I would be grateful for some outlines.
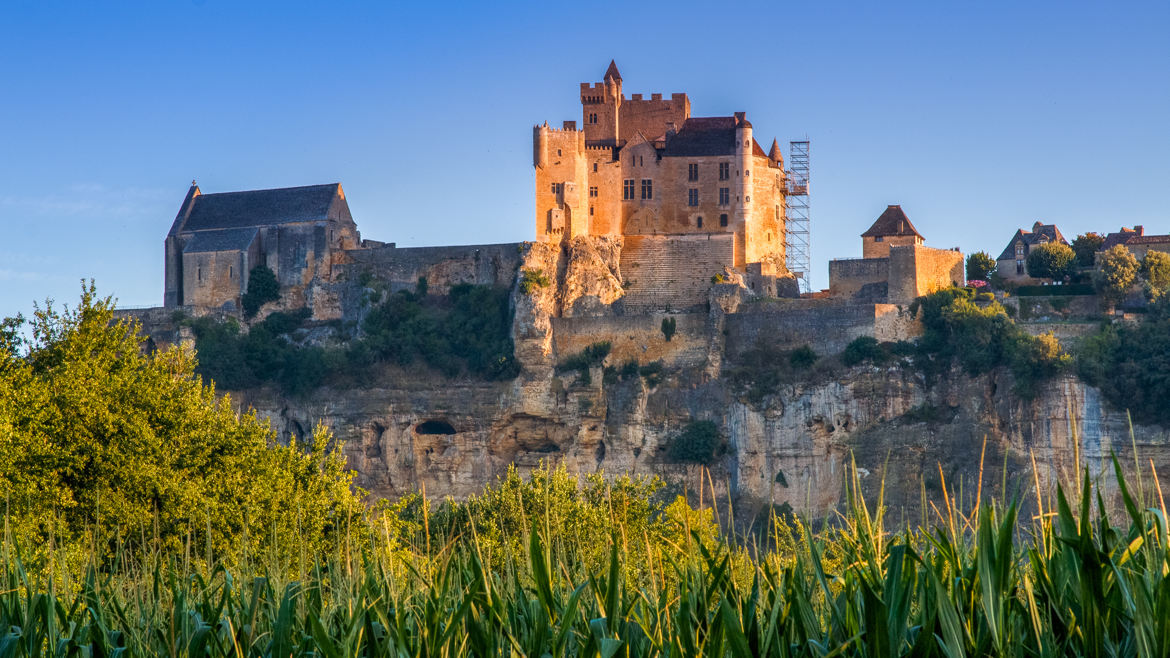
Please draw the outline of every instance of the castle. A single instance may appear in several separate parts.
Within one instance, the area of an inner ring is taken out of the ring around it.
[[[742,111],[726,117],[692,117],[688,95],[677,92],[665,100],[661,94],[623,96],[621,75],[612,60],[601,83],[581,83],[582,130],[575,121],[565,121],[559,130],[545,124],[534,127],[536,240],[554,242],[581,236],[646,236],[711,237],[729,249],[727,265],[742,270],[755,263],[767,263],[767,270],[783,273],[786,181],[782,155],[775,139],[766,154],[753,136],[753,127]]]

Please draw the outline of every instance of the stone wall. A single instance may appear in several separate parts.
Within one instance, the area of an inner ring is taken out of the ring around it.
[[[890,274],[889,260],[885,258],[854,258],[850,259],[838,259],[829,261],[830,296],[848,298],[854,297],[865,287],[872,284],[878,284],[888,282]]]
[[[726,350],[729,357],[736,356],[753,347],[762,340],[773,341],[783,348],[790,349],[807,344],[820,354],[835,354],[840,352],[853,340],[861,336],[872,336],[886,342],[909,339],[920,332],[919,324],[909,315],[909,311],[890,304],[863,304],[837,300],[801,300],[770,300],[742,305],[737,312],[726,317]]]
[[[431,290],[438,293],[445,292],[452,284],[465,283],[492,285],[510,288],[513,284],[521,259],[523,243],[505,243],[501,244],[404,248],[385,246],[369,249],[346,250],[343,254],[342,263],[335,266],[335,278],[354,281],[367,274],[390,284],[391,290],[412,289],[420,277],[425,277]]]
[[[964,271],[963,254],[956,250],[946,250],[920,246],[895,246],[890,249],[890,263],[888,300],[892,303],[909,303],[915,298],[946,287],[964,284]]]
[[[611,343],[610,363],[618,366],[633,359],[643,364],[662,359],[669,367],[701,367],[707,356],[707,329],[708,315],[704,312],[670,314],[662,313],[632,316],[554,318],[551,322],[554,348],[558,361],[581,351],[593,343],[607,341]],[[676,332],[670,341],[666,341],[661,329],[664,318],[675,319]]]
[[[712,277],[732,264],[734,256],[733,235],[728,233],[666,236],[626,236],[621,255],[621,271],[626,287],[623,305],[627,313],[660,309],[682,310],[705,304]]]

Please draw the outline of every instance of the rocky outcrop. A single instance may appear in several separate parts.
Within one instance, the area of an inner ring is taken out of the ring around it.
[[[464,497],[477,491],[515,463],[523,471],[543,461],[563,462],[574,472],[653,473],[693,491],[699,487],[700,468],[669,461],[666,448],[682,428],[695,419],[715,421],[729,448],[711,467],[706,480],[718,495],[736,501],[736,518],[749,520],[768,505],[786,506],[818,517],[840,504],[847,472],[855,461],[863,488],[874,495],[884,482],[887,505],[899,515],[922,514],[922,502],[943,492],[969,500],[979,493],[998,497],[1073,480],[1081,467],[1105,481],[1111,477],[1108,459],[1115,452],[1132,469],[1134,445],[1142,458],[1170,474],[1170,434],[1158,427],[1136,427],[1131,441],[1125,414],[1106,407],[1098,392],[1071,376],[1049,382],[1034,399],[1020,399],[1004,372],[971,379],[958,372],[929,381],[912,366],[867,367],[817,374],[782,385],[761,399],[736,389],[724,374],[749,357],[727,350],[728,319],[760,301],[737,279],[710,287],[706,311],[633,317],[619,315],[623,290],[619,240],[589,238],[563,244],[523,244],[511,300],[515,311],[512,335],[522,373],[507,383],[444,379],[438,375],[388,375],[375,387],[353,390],[320,389],[304,400],[287,400],[267,389],[236,392],[234,399],[268,417],[282,437],[306,435],[319,421],[333,430],[362,486],[373,497],[393,497],[424,488],[430,497]],[[557,372],[556,363],[599,339],[613,342],[608,370]],[[663,319],[676,319],[679,333],[670,340],[658,327]],[[662,372],[619,370],[632,360],[640,367],[661,364]]]

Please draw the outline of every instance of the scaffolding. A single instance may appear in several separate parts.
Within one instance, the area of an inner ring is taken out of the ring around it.
[[[788,270],[796,276],[802,293],[811,293],[810,269],[809,168],[809,149],[810,143],[808,139],[801,141],[790,141],[789,168],[787,172],[787,206],[785,234],[786,238],[786,263]]]

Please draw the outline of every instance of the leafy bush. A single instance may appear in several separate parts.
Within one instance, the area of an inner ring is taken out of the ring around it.
[[[969,280],[985,281],[995,270],[997,265],[995,260],[986,252],[980,251],[969,255],[966,260],[966,278]]]
[[[1054,375],[1068,366],[1071,360],[1052,336],[1032,337],[1014,323],[1000,304],[993,302],[982,307],[975,304],[969,291],[952,287],[917,299],[911,306],[911,311],[920,315],[925,330],[917,345],[920,358],[914,362],[931,374],[940,374],[956,360],[969,375],[978,375],[1000,367],[1010,367],[1016,379],[1016,393],[1024,397],[1032,396],[1037,382]]]
[[[1170,254],[1158,251],[1150,250],[1143,258],[1141,264],[1141,273],[1146,282],[1150,298],[1157,298],[1163,295],[1170,287]]]
[[[848,344],[842,354],[842,362],[847,366],[853,366],[866,361],[880,364],[886,361],[887,353],[882,349],[878,340],[870,336],[862,336],[855,339]]]
[[[551,282],[549,277],[541,269],[523,269],[519,285],[521,291],[525,294],[530,294],[539,288],[545,288],[549,286]]]
[[[1095,261],[1096,253],[1102,246],[1104,242],[1104,237],[1094,232],[1087,232],[1076,237],[1070,245],[1075,254],[1078,267],[1093,267]]]
[[[991,302],[995,301],[995,294],[988,292],[982,292],[976,294],[975,299],[980,302]]]
[[[1129,410],[1136,421],[1170,425],[1170,346],[1170,319],[1156,317],[1135,325],[1123,324],[1108,326],[1099,333],[1083,340],[1077,355],[1077,369],[1081,377],[1101,390],[1103,396],[1115,408]]]
[[[670,342],[676,331],[676,319],[672,317],[663,318],[661,325],[661,330],[666,341],[666,342]]]
[[[1108,301],[1115,304],[1121,302],[1136,281],[1139,273],[1139,264],[1135,257],[1122,245],[1115,245],[1103,253],[1099,261],[1093,277],[1094,285],[1098,292]]]
[[[1026,264],[1028,275],[1032,277],[1059,280],[1074,273],[1076,265],[1076,256],[1071,247],[1060,242],[1048,242],[1040,245],[1032,249],[1027,257]]]
[[[559,373],[574,371],[578,372],[578,382],[582,384],[587,385],[591,383],[590,369],[603,364],[611,349],[611,343],[606,340],[589,345],[579,353],[571,355],[558,363],[555,369]]]
[[[818,357],[816,353],[811,347],[806,344],[792,351],[789,355],[789,363],[793,368],[801,370],[811,367],[816,361]]]
[[[672,438],[667,446],[667,455],[670,460],[677,463],[690,463],[710,465],[727,453],[728,445],[715,423],[708,420],[691,421],[681,432]]]
[[[639,368],[639,374],[646,382],[648,386],[653,387],[657,386],[660,382],[664,368],[664,364],[662,360],[657,360],[644,365]]]
[[[259,265],[250,270],[247,290],[240,300],[246,317],[253,317],[265,303],[278,300],[280,291],[279,284],[273,271],[265,265]]]
[[[98,297],[92,284],[83,288],[78,307],[59,311],[47,303],[31,322],[31,339],[13,360],[0,360],[0,484],[8,503],[5,519],[14,539],[37,552],[53,543],[97,551],[95,567],[105,563],[118,550],[155,548],[177,553],[197,545],[199,555],[229,561],[266,551],[285,556],[336,549],[345,539],[345,519],[361,510],[339,448],[322,429],[287,446],[277,446],[269,423],[251,413],[241,414],[195,376],[195,361],[181,348],[145,353],[136,322],[113,321],[111,300]],[[117,530],[123,534],[121,548],[114,543]],[[102,530],[89,535],[96,523]]]

